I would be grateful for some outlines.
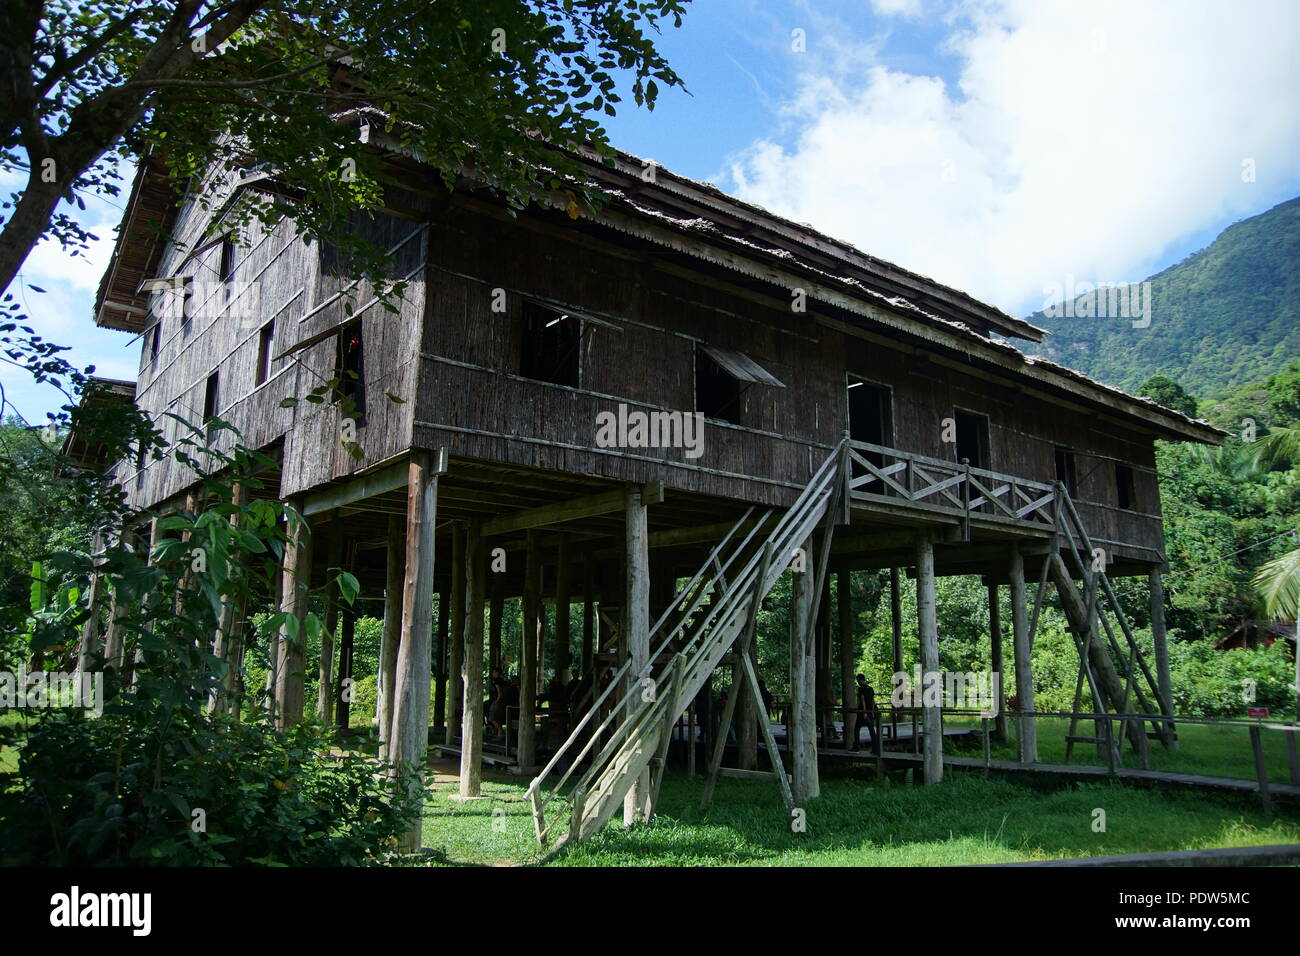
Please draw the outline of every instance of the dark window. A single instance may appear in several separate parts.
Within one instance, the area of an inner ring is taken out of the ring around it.
[[[150,362],[151,366],[156,364],[160,351],[162,330],[163,328],[162,318],[158,317],[153,327],[150,342]]]
[[[1135,482],[1133,469],[1125,464],[1117,463],[1115,469],[1116,475],[1117,497],[1118,507],[1122,509],[1132,509],[1135,505]]]
[[[364,349],[361,320],[357,319],[350,322],[340,330],[338,341],[337,365],[338,375],[337,399],[341,402],[350,402],[358,424],[363,423],[365,412],[365,392]]]
[[[213,371],[206,380],[203,414],[204,421],[207,425],[207,433],[210,441],[215,434],[216,429],[210,422],[220,413],[220,394],[219,371]]]
[[[1075,458],[1074,454],[1065,448],[1057,447],[1055,451],[1055,462],[1056,480],[1064,484],[1067,492],[1072,496],[1077,493],[1077,480]]]
[[[233,278],[236,262],[236,249],[233,237],[227,234],[222,237],[220,245],[220,254],[219,277],[221,282],[228,282]]]
[[[260,330],[259,335],[255,385],[260,385],[266,382],[270,376],[273,352],[274,336],[274,319],[264,325]]]
[[[738,381],[705,352],[697,347],[695,354],[695,409],[707,418],[740,424],[740,389]]]
[[[956,437],[956,454],[959,462],[968,462],[971,467],[985,469],[990,467],[991,457],[989,443],[989,422],[987,416],[963,411],[954,411]]]
[[[888,389],[872,385],[850,375],[847,388],[850,438],[854,441],[889,447],[893,446],[892,413],[892,396]],[[880,452],[866,451],[860,454],[874,466],[880,469],[891,462]],[[890,494],[894,490],[876,479],[861,486],[862,491]],[[853,478],[868,474],[861,464],[853,462]]]
[[[582,321],[578,318],[531,302],[524,302],[519,373],[528,378],[577,388],[579,384],[579,364]]]
[[[891,394],[888,389],[871,385],[861,380],[850,377],[848,388],[849,423],[850,439],[882,446],[893,446]]]

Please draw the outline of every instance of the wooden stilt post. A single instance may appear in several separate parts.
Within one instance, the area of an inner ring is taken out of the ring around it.
[[[1173,712],[1172,689],[1167,640],[1165,612],[1165,598],[1162,575],[1159,568],[1154,568],[1148,574],[1151,625],[1160,707],[1164,714],[1172,716]],[[1176,749],[1178,745],[1175,724],[1161,722],[1160,727],[1161,737],[1168,748]]]
[[[311,572],[311,546],[310,529],[305,518],[299,517],[291,521],[285,549],[281,593],[281,610],[291,615],[297,626],[285,624],[279,632],[279,665],[276,676],[277,728],[284,729],[297,723],[303,715],[304,692],[305,622],[308,609],[308,595]],[[293,502],[294,508],[301,516],[301,502]]]
[[[502,619],[504,603],[504,596],[499,576],[488,571],[489,605],[488,658],[488,671],[503,671],[501,638],[502,634]]]
[[[450,600],[450,613],[448,667],[448,710],[446,726],[446,741],[450,742],[459,734],[461,727],[461,710],[463,698],[462,671],[465,619],[465,527],[457,522],[452,529],[452,544]]]
[[[625,545],[626,595],[623,620],[623,630],[631,664],[629,676],[632,682],[637,681],[648,660],[649,650],[649,565],[647,511],[640,489],[629,489],[626,499],[625,522]],[[649,770],[642,771],[637,782],[630,788],[624,801],[624,824],[629,825],[639,819],[644,819],[649,809]],[[628,717],[632,717],[633,707],[629,705]]]
[[[831,576],[828,572],[822,579],[822,593],[816,625],[815,655],[816,695],[818,711],[818,721],[821,726],[825,746],[830,747],[834,736],[834,695],[831,656]]]
[[[337,724],[341,730],[347,730],[350,725],[350,713],[351,701],[354,688],[354,661],[356,610],[352,606],[341,609],[340,621],[341,627],[336,685],[336,700],[335,707]]]
[[[521,640],[519,725],[518,730],[518,757],[521,770],[528,771],[536,767],[536,677],[538,668],[537,649],[542,614],[541,595],[541,563],[538,533],[531,529],[527,534],[526,560],[522,609],[523,622]]]
[[[995,701],[996,713],[993,726],[993,737],[1001,744],[1007,740],[1008,725],[1004,705],[1005,695],[1004,690],[1003,635],[1001,623],[999,597],[999,587],[996,580],[990,578],[986,581],[988,593],[990,625],[990,669],[995,676],[997,692]]]
[[[482,748],[484,728],[483,664],[484,618],[487,567],[486,543],[481,532],[481,522],[475,521],[468,529],[466,556],[466,609],[462,661],[463,694],[459,794],[464,799],[479,797],[480,793]]]
[[[558,540],[555,593],[555,673],[557,678],[570,669],[571,661],[570,619],[571,605],[571,560],[570,535],[561,533]]]
[[[596,620],[595,595],[595,577],[594,558],[591,548],[584,551],[583,574],[583,632],[582,665],[583,674],[589,676],[594,680]]]
[[[927,536],[920,536],[916,543],[916,564],[917,610],[922,662],[923,718],[923,763],[925,784],[932,785],[941,782],[943,774],[942,708],[925,699],[930,695],[924,693],[931,681],[939,681],[942,688],[938,639],[933,544]]]
[[[1021,715],[1018,719],[1018,736],[1019,758],[1022,763],[1037,763],[1036,721],[1032,715],[1035,710],[1034,691],[1031,664],[1031,651],[1024,571],[1024,560],[1017,545],[1012,545],[1009,568],[1010,601],[1012,613],[1014,658],[1017,702]]]
[[[434,704],[433,727],[446,738],[447,663],[450,620],[450,603],[448,591],[445,587],[437,598],[437,633],[434,662]]]
[[[856,706],[855,657],[856,645],[853,630],[854,615],[852,605],[851,584],[852,572],[842,569],[837,572],[837,596],[839,657],[841,673],[841,691],[843,706],[844,746],[848,749],[854,746],[858,738],[858,715],[854,713]]]
[[[220,713],[230,713],[240,691],[246,606],[242,588],[237,594],[224,597],[222,601],[221,614],[214,649],[215,656],[224,662],[226,669],[222,677],[221,688],[212,694],[209,701],[209,711]],[[248,504],[248,487],[240,481],[232,485],[232,504],[238,510]],[[240,514],[237,510],[230,518],[231,524],[237,528],[241,523]],[[239,569],[233,567],[230,573],[239,573]]]
[[[790,712],[787,739],[792,758],[793,776],[792,798],[798,807],[819,796],[814,682],[815,678],[810,615],[814,582],[810,569],[792,572],[790,663]],[[806,563],[811,561],[811,543],[807,541],[802,545]]]
[[[388,517],[386,547],[386,572],[384,617],[381,641],[379,691],[379,722],[380,758],[384,760],[392,748],[394,690],[402,624],[404,593],[406,547],[403,535],[403,523],[400,517],[393,515]]]
[[[407,796],[422,806],[423,770],[427,755],[432,654],[432,612],[438,475],[428,452],[418,450],[412,452],[408,469],[405,573],[403,587],[403,609],[394,688],[391,758],[395,763],[415,768]],[[417,850],[421,842],[421,821],[417,820],[404,835],[400,845],[407,851]]]
[[[93,667],[95,657],[99,651],[100,625],[99,618],[104,595],[105,585],[97,568],[102,558],[102,536],[97,532],[94,537],[91,558],[92,568],[87,597],[87,617],[83,625],[78,654],[77,675],[88,675]],[[82,695],[81,699],[85,700],[85,684],[81,683],[78,688]]]
[[[336,576],[341,572],[343,549],[342,532],[337,510],[329,522],[326,533],[326,579],[334,578],[329,584],[326,594],[326,613],[318,663],[317,700],[317,716],[325,728],[331,726],[334,718],[333,683],[334,661],[334,637],[338,623],[340,595]]]
[[[892,647],[893,669],[895,674],[903,672],[904,668],[903,659],[903,631],[900,571],[898,567],[890,567],[890,600],[892,635]]]

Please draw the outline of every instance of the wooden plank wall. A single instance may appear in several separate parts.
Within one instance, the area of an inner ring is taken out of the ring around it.
[[[1077,454],[1080,511],[1095,539],[1142,561],[1163,550],[1151,438],[1092,415],[1033,400],[1013,388],[815,323],[804,316],[657,268],[655,256],[600,250],[553,230],[529,228],[452,204],[432,214],[428,199],[405,193],[392,203],[415,218],[358,215],[355,227],[388,249],[402,243],[389,274],[395,278],[414,272],[396,315],[374,306],[363,317],[367,415],[358,435],[365,456],[356,461],[340,441],[339,412],[329,404],[280,408],[280,402],[332,377],[337,345],[333,335],[275,364],[270,381],[255,387],[259,329],[275,318],[275,353],[337,327],[347,319],[342,301],[317,309],[349,281],[337,275],[334,251],[293,239],[291,222],[247,235],[238,256],[234,283],[257,283],[256,314],[214,319],[208,311],[183,330],[173,320],[155,363],[143,338],[138,402],[156,417],[167,410],[199,422],[208,374],[221,373],[221,415],[241,430],[246,444],[263,448],[283,438],[282,495],[298,494],[415,448],[447,447],[457,455],[637,482],[660,480],[675,488],[786,506],[847,427],[846,373],[892,388],[895,443],[899,448],[955,462],[955,447],[941,440],[942,421],[958,407],[990,416],[991,469],[1042,481],[1055,480],[1054,447],[1063,445]],[[788,386],[751,385],[742,393],[741,427],[707,421],[703,457],[689,460],[682,449],[596,449],[596,415],[625,402],[635,409],[694,411],[694,352],[698,343],[744,352]],[[622,330],[587,325],[578,390],[518,376],[523,302],[533,295],[613,320]],[[177,237],[159,271],[215,279],[221,250],[215,243],[187,260],[208,220],[191,202],[178,216]],[[191,477],[178,468],[152,466],[126,482],[137,505],[149,505],[182,491]],[[1115,461],[1134,468],[1137,502],[1130,512],[1116,508]],[[349,296],[356,307],[370,300],[372,291],[363,283]],[[506,313],[493,312],[494,289],[505,289]],[[169,439],[181,435],[178,423],[164,424]]]
[[[188,430],[164,414],[172,413],[200,426],[208,377],[216,370],[220,385],[219,416],[239,430],[242,443],[260,449],[285,439],[281,495],[288,496],[386,459],[409,448],[414,389],[414,339],[424,307],[422,274],[411,280],[397,316],[375,306],[362,317],[368,400],[366,421],[357,435],[365,457],[356,461],[340,442],[339,413],[333,406],[302,403],[293,408],[281,408],[283,399],[302,396],[333,375],[337,344],[334,336],[273,363],[268,381],[256,385],[260,331],[267,321],[274,320],[273,355],[337,324],[345,317],[342,301],[303,318],[347,282],[323,270],[320,246],[295,239],[292,221],[283,220],[270,230],[255,226],[245,233],[237,250],[229,303],[219,285],[220,243],[204,246],[209,214],[195,201],[186,201],[178,215],[173,239],[159,266],[159,276],[192,276],[206,304],[187,325],[166,318],[158,358],[151,361],[150,334],[143,335],[136,403],[150,414],[169,442],[177,442]],[[193,474],[171,462],[151,463],[138,475],[133,461],[118,466],[133,504],[145,508],[179,493],[193,481]],[[421,225],[383,214],[357,217],[357,228],[389,248]],[[402,248],[390,273],[397,277],[417,268],[424,255],[422,235]],[[373,290],[363,282],[350,297],[358,307],[370,299]],[[229,449],[234,436],[223,432],[216,447]],[[404,405],[384,398],[385,392],[408,399]],[[420,202],[412,197],[408,203],[418,211]]]

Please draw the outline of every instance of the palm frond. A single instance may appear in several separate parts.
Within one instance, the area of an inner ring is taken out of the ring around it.
[[[1257,571],[1252,582],[1264,602],[1266,613],[1274,620],[1295,619],[1300,601],[1300,548],[1296,548],[1265,563]]]

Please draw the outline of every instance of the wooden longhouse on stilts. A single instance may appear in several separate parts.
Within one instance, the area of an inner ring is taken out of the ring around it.
[[[818,708],[833,709],[832,657],[851,675],[853,650],[832,642],[830,620],[852,623],[845,582],[858,569],[891,569],[895,670],[901,668],[900,570],[917,581],[916,636],[926,671],[941,670],[935,577],[982,575],[995,609],[999,586],[1009,585],[1017,734],[1023,761],[1035,760],[1030,644],[1038,613],[1028,584],[1060,588],[1095,707],[1171,715],[1162,625],[1156,628],[1156,671],[1137,653],[1109,579],[1147,574],[1157,588],[1165,554],[1153,450],[1156,439],[1218,443],[1216,429],[1017,350],[1012,340],[1039,341],[1043,331],[961,293],[629,155],[589,168],[609,202],[577,213],[565,195],[512,216],[493,193],[467,181],[448,192],[441,178],[369,129],[393,176],[380,213],[356,216],[356,229],[391,253],[390,278],[407,283],[394,314],[379,305],[367,283],[349,280],[336,250],[296,239],[291,221],[237,238],[221,228],[227,206],[175,198],[158,163],[142,164],[96,307],[97,324],[139,335],[142,353],[134,401],[176,439],[179,426],[161,416],[219,416],[279,463],[266,484],[299,508],[311,528],[293,537],[284,567],[283,608],[304,613],[304,591],[337,559],[384,601],[379,717],[386,757],[423,761],[432,716],[462,753],[461,796],[477,795],[483,743],[484,641],[499,659],[502,601],[522,597],[523,631],[515,759],[529,774],[539,838],[585,838],[622,809],[627,822],[652,814],[671,730],[719,665],[732,667],[733,687],[758,689],[752,650],[756,608],[782,574],[793,573],[788,765],[738,773],[774,777],[792,810],[817,796]],[[556,653],[590,691],[563,744],[548,735],[537,702],[548,599],[566,635],[571,601],[582,601],[583,647]],[[191,477],[168,462],[122,461],[117,475],[140,510],[181,506]],[[295,721],[304,706],[302,648],[282,635],[273,681],[281,723]],[[923,707],[925,782],[941,779],[943,739],[939,706]],[[349,421],[337,403],[285,405],[338,373],[359,417]],[[274,178],[252,170],[232,180],[228,192],[275,189]],[[183,309],[158,309],[151,279],[185,291]],[[325,679],[351,675],[346,613],[340,658]],[[731,693],[724,718],[754,712],[752,698]],[[725,731],[710,755],[710,791],[722,761]],[[766,720],[758,722],[769,755],[779,750]],[[747,719],[740,724],[751,756],[759,744]],[[1172,722],[1155,719],[1152,730],[1171,736]],[[838,618],[828,584],[839,578]]]

